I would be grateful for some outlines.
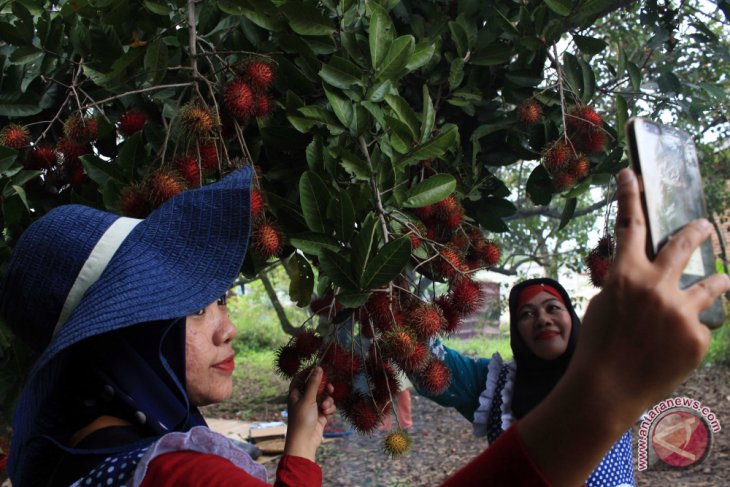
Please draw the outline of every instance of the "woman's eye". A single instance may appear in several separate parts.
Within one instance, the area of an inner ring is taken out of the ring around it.
[[[202,308],[194,313],[195,316],[200,316],[204,314],[205,312],[205,308]]]
[[[224,295],[217,299],[217,304],[221,306],[225,306],[227,303],[227,297],[228,296]]]

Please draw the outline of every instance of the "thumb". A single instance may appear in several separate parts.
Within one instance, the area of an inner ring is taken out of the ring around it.
[[[307,402],[315,402],[317,394],[323,374],[323,371],[321,367],[317,366],[312,371],[309,376],[307,380],[306,387],[304,393],[304,400]]]

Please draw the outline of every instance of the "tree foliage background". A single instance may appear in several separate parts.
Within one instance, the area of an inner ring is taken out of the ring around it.
[[[588,247],[592,219],[605,220],[605,204],[612,199],[611,176],[627,164],[622,130],[628,117],[641,114],[674,123],[700,137],[710,205],[719,212],[727,206],[727,159],[718,149],[728,132],[728,1],[699,1],[523,0],[343,1],[231,0],[206,1],[21,0],[0,2],[0,137],[1,264],[6,262],[18,237],[30,223],[57,205],[77,202],[120,213],[148,211],[175,192],[215,180],[242,164],[256,167],[255,187],[265,203],[257,217],[253,248],[241,272],[252,279],[282,258],[291,276],[291,298],[304,307],[316,299],[322,323],[317,334],[326,338],[343,326],[355,326],[362,333],[373,327],[387,357],[386,326],[361,317],[373,296],[388,295],[394,324],[400,325],[394,312],[425,305],[416,292],[423,278],[449,283],[440,320],[459,283],[484,266],[511,273],[525,256],[554,273],[560,265],[582,270],[582,254],[561,258],[561,243],[572,239]],[[9,414],[31,360],[6,326],[0,324],[0,394],[3,412]],[[546,153],[560,141],[568,142],[570,159],[588,161],[582,170],[557,172],[545,162]],[[273,69],[272,83],[258,82],[248,68],[257,62]],[[576,110],[591,106],[603,119],[589,125]],[[585,132],[600,134],[601,144],[582,151]],[[527,102],[540,114],[534,120],[519,114]],[[130,113],[140,125],[129,131]]]

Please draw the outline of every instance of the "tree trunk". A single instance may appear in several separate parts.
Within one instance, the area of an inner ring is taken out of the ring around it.
[[[263,271],[259,273],[259,277],[266,291],[278,317],[282,328],[286,333],[292,336],[296,336],[300,332],[298,328],[293,326],[286,315],[285,311],[278,298],[276,291],[270,281],[266,272]]]

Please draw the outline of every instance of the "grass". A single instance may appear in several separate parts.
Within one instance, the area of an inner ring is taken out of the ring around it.
[[[497,337],[474,337],[464,340],[454,338],[448,339],[443,341],[444,345],[462,354],[477,358],[490,358],[496,352],[500,353],[503,359],[511,361],[512,353],[510,346],[509,336],[500,335]]]
[[[719,328],[712,331],[710,347],[706,356],[702,364],[709,365],[723,363],[730,364],[730,320],[726,319],[725,323]]]

